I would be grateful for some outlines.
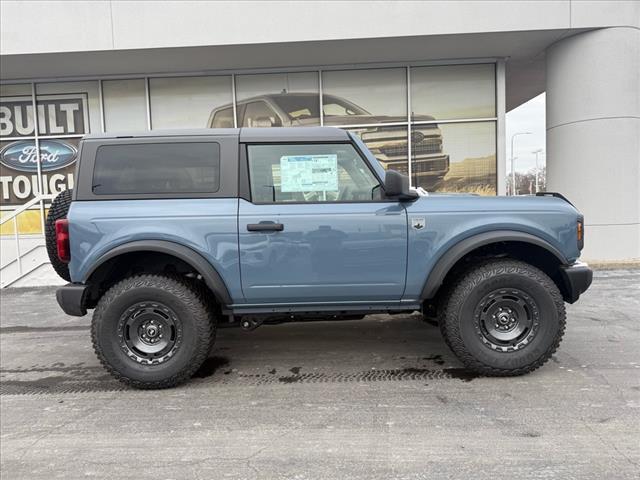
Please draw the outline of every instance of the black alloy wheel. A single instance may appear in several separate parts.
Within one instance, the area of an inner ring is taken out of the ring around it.
[[[217,318],[217,310],[212,300],[207,296],[208,290],[197,282],[183,277],[152,274],[144,274],[126,278],[112,286],[100,299],[93,314],[92,335],[94,349],[101,363],[118,380],[137,388],[152,389],[173,387],[189,379],[206,359],[214,343]]]
[[[558,287],[549,276],[539,269],[527,263],[514,259],[494,258],[471,266],[461,273],[442,297],[438,311],[440,328],[446,343],[467,368],[486,376],[511,376],[524,374],[533,371],[546,362],[557,349],[564,333],[566,321],[564,302]]]

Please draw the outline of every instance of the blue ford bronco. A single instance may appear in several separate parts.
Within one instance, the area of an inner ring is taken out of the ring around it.
[[[238,325],[250,330],[260,325],[289,321],[357,319],[371,313],[403,314],[420,311],[427,321],[437,322],[446,343],[467,368],[487,376],[512,376],[530,372],[545,363],[558,347],[565,329],[565,302],[573,303],[591,284],[592,271],[578,260],[584,241],[583,216],[560,194],[514,197],[484,197],[469,195],[432,195],[409,187],[409,178],[393,170],[385,171],[359,138],[339,128],[258,128],[155,131],[131,135],[88,135],[82,140],[74,190],[61,193],[53,202],[47,218],[47,245],[53,267],[69,283],[57,290],[57,301],[67,314],[81,316],[94,308],[91,332],[94,349],[105,368],[120,381],[138,388],[172,387],[189,379],[212,351],[217,326]]]

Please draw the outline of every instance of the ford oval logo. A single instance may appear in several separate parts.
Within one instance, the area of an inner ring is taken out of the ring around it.
[[[12,169],[25,172],[36,173],[38,169],[35,143],[34,139],[14,142],[4,147],[0,152],[0,163]],[[77,157],[77,150],[74,146],[58,140],[39,140],[40,149],[41,169],[42,172],[57,170],[65,167],[73,163]]]

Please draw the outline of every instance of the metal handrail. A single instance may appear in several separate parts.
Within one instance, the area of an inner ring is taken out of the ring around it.
[[[44,244],[38,244],[21,253],[23,258],[32,252],[33,252],[45,246]],[[0,270],[5,268],[11,265],[15,262],[17,262],[17,258],[16,258],[4,264],[0,264]]]
[[[40,205],[41,214],[43,215],[44,209],[44,201],[49,200],[53,200],[58,194],[43,194],[35,196],[35,197],[10,213],[0,219],[0,226],[11,220],[14,222],[14,239],[16,251],[16,259],[18,266],[19,278],[23,276],[22,259],[23,255],[20,250],[19,233],[17,217],[19,215],[33,206],[39,203]],[[44,235],[44,219],[42,215],[41,220]]]
[[[58,195],[56,194],[43,194],[35,197],[29,201],[18,208],[14,210],[8,215],[4,216],[0,219],[0,225],[1,225],[12,219],[16,217],[21,213],[27,210],[36,204],[40,203],[41,201],[52,200]]]

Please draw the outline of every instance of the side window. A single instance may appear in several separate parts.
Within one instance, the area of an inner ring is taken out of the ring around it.
[[[252,198],[252,203],[325,202],[373,201],[381,199],[381,190],[379,182],[367,165],[351,144],[296,144],[282,145],[248,145],[249,172]]]
[[[266,102],[260,101],[247,103],[244,115],[243,127],[277,127],[282,126],[282,122],[274,111]]]
[[[216,193],[220,186],[220,147],[218,143],[210,142],[180,142],[178,143],[154,143],[103,145],[97,149],[92,186],[92,192],[97,195],[146,194]]]
[[[234,128],[233,113],[233,108],[231,107],[219,111],[215,113],[211,126],[211,128]]]

